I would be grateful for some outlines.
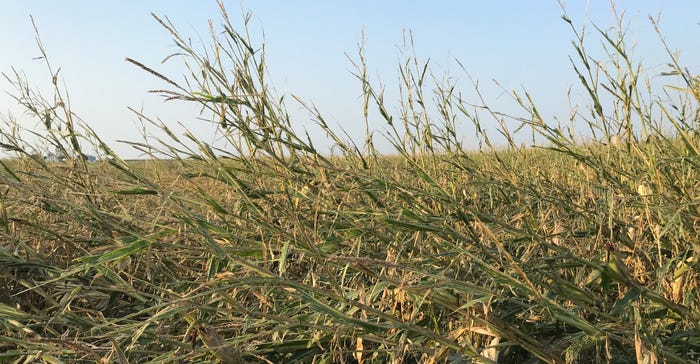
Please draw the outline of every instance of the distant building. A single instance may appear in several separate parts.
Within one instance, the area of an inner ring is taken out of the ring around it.
[[[44,160],[50,162],[66,162],[66,158],[57,148],[56,152],[49,152],[44,156]],[[84,161],[92,162],[96,162],[97,161],[97,157],[93,155],[82,153],[81,156]]]
[[[56,153],[49,152],[48,154],[44,156],[44,160],[50,162],[62,162],[66,160],[65,156],[56,154]]]

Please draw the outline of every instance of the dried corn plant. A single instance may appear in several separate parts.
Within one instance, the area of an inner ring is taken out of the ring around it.
[[[622,28],[596,31],[609,59],[594,59],[588,54],[583,32],[564,15],[575,37],[572,67],[589,99],[573,101],[591,107],[572,111],[572,118],[589,129],[592,140],[577,140],[575,127],[544,119],[528,92],[511,92],[522,113],[508,116],[486,107],[477,85],[468,93],[480,101],[471,103],[452,78],[436,77],[407,44],[407,60],[400,65],[400,106],[386,104],[382,87],[369,79],[362,47],[353,62],[363,95],[368,137],[358,144],[331,128],[316,108],[298,99],[329,137],[334,155],[319,151],[307,135],[296,133],[282,99],[269,88],[264,46],[252,43],[245,16],[239,29],[221,5],[221,25],[211,25],[210,47],[196,50],[167,18],[153,16],[179,48],[169,61],[182,60],[187,72],[179,83],[135,59],[127,60],[163,82],[163,90],[154,90],[171,102],[196,103],[226,140],[227,149],[207,144],[190,133],[180,135],[144,112],[135,113],[144,123],[160,129],[166,137],[131,143],[133,147],[165,158],[125,162],[73,111],[48,60],[54,94],[46,98],[34,92],[19,71],[5,75],[16,88],[14,96],[45,128],[33,134],[59,153],[65,162],[43,160],[19,124],[9,117],[0,132],[1,146],[15,155],[0,162],[0,362],[306,362],[323,363],[620,362],[692,362],[700,359],[698,268],[700,230],[698,200],[699,167],[697,129],[700,86],[670,51],[670,76],[685,83],[657,96],[640,62],[629,55]],[[385,155],[374,149],[372,126],[381,121],[394,150]],[[460,128],[464,124],[476,126],[481,148],[473,152],[463,144]],[[509,144],[494,145],[482,125],[491,118]],[[541,136],[546,142],[527,148],[516,145],[517,132]],[[104,158],[89,164],[81,156],[92,148]],[[520,130],[509,130],[505,120],[519,122]]]

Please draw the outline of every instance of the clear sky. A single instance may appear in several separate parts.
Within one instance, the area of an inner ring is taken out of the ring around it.
[[[574,36],[560,17],[562,12],[556,0],[515,1],[359,1],[225,1],[228,13],[237,20],[243,8],[252,12],[251,33],[265,34],[269,70],[273,86],[279,94],[293,94],[317,105],[332,125],[342,126],[360,141],[364,127],[360,104],[361,87],[351,74],[352,67],[345,57],[346,52],[354,56],[364,28],[370,75],[374,80],[381,79],[390,88],[397,78],[397,63],[404,29],[413,31],[418,57],[430,60],[437,74],[448,71],[462,81],[462,90],[469,95],[469,81],[453,60],[460,60],[493,104],[509,110],[508,99],[491,80],[495,79],[507,90],[527,87],[548,119],[556,115],[565,119],[568,112],[567,89],[576,82],[568,58],[574,52],[570,42]],[[70,1],[3,0],[0,15],[0,71],[7,73],[13,67],[25,71],[32,85],[45,90],[50,79],[42,63],[32,58],[39,56],[29,15],[33,16],[52,63],[61,69],[75,111],[125,157],[138,157],[135,152],[115,140],[140,140],[136,119],[127,107],[142,109],[149,115],[160,117],[171,125],[181,122],[208,142],[214,139],[213,129],[195,118],[191,108],[163,101],[147,93],[148,89],[163,88],[163,83],[124,61],[125,57],[133,58],[175,78],[186,71],[178,61],[160,65],[160,61],[175,50],[168,34],[150,17],[150,12],[169,17],[182,33],[190,36],[195,42],[208,37],[207,20],[219,21],[218,8],[215,1],[174,0]],[[661,28],[672,49],[680,51],[681,61],[695,71],[700,65],[699,26],[700,0],[650,1],[616,1],[617,12],[625,12],[629,25],[629,44],[638,43],[635,55],[644,59],[644,66],[652,75],[664,71],[667,59],[648,19],[661,13]],[[569,16],[579,25],[592,22],[603,28],[614,25],[610,2],[569,0],[564,3]],[[316,132],[309,117],[289,97],[287,106],[297,127],[309,129],[317,145],[327,145],[322,134]],[[29,128],[38,123],[21,116],[20,109],[3,93],[0,97],[0,114],[11,112]],[[589,26],[589,38],[594,48],[599,43]],[[10,91],[10,85],[2,78],[0,89]],[[377,119],[372,127],[383,131],[384,125]]]

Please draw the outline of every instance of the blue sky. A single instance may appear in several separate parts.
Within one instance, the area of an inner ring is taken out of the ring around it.
[[[454,61],[459,58],[493,105],[506,111],[514,110],[508,98],[491,80],[496,79],[506,90],[528,88],[547,118],[568,116],[567,89],[576,83],[568,58],[573,52],[571,31],[560,17],[562,12],[557,1],[414,1],[363,1],[225,1],[230,16],[238,20],[242,8],[252,12],[251,32],[265,35],[269,70],[273,87],[281,94],[293,94],[317,105],[332,125],[340,125],[361,142],[364,128],[360,104],[361,87],[351,74],[352,68],[344,53],[355,55],[364,28],[370,77],[387,84],[387,96],[397,96],[390,88],[395,83],[403,31],[412,30],[419,59],[430,59],[436,75],[448,72],[460,79],[465,96],[470,94],[469,81]],[[186,105],[167,103],[147,93],[148,89],[163,88],[162,83],[124,61],[125,57],[134,58],[176,79],[187,70],[176,61],[161,66],[160,61],[175,50],[168,34],[150,17],[150,12],[169,17],[183,34],[190,35],[194,42],[208,38],[207,20],[219,21],[216,1],[159,0],[155,1],[63,1],[4,0],[0,18],[0,71],[7,73],[13,67],[25,71],[31,84],[45,91],[49,78],[42,62],[33,59],[38,53],[29,16],[33,16],[54,67],[60,67],[75,111],[124,156],[137,158],[136,152],[114,141],[140,139],[136,119],[127,107],[143,109],[146,114],[159,117],[172,125],[182,123],[206,141],[215,141],[213,129],[196,119],[196,111]],[[664,71],[667,59],[648,19],[661,13],[661,29],[673,50],[680,50],[681,61],[696,71],[700,63],[700,18],[700,2],[693,0],[678,1],[616,1],[617,11],[627,13],[629,44],[638,43],[635,53],[651,75]],[[615,21],[608,1],[569,1],[564,2],[568,13],[577,25],[594,23],[603,28],[613,25]],[[317,145],[326,146],[325,136],[315,131],[311,119],[291,100],[287,105],[297,127],[309,129]],[[27,128],[36,125],[35,121],[26,118],[4,93],[0,98],[0,114],[13,113]],[[589,26],[589,40],[594,50],[599,43]],[[385,128],[377,117],[371,126],[380,131]],[[8,92],[11,86],[2,78],[0,89]],[[472,141],[467,134],[464,141],[468,144]],[[495,135],[495,126],[488,127]]]

